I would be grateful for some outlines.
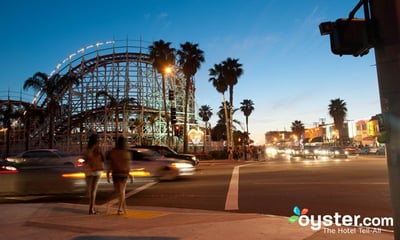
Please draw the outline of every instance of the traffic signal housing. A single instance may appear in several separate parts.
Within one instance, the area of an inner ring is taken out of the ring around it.
[[[174,99],[174,90],[170,89],[169,90],[168,97],[169,101],[173,101]]]
[[[183,132],[181,126],[177,125],[175,125],[174,128],[174,135],[178,137],[181,137]]]
[[[171,107],[170,109],[171,113],[171,123],[173,124],[177,123],[176,114],[176,109],[175,107]]]
[[[364,19],[352,18],[341,18],[333,22],[324,22],[319,25],[321,35],[330,35],[331,52],[339,56],[345,55],[362,56],[368,53],[369,49],[373,47],[373,43],[372,32],[371,33],[372,26],[368,26],[370,23]]]

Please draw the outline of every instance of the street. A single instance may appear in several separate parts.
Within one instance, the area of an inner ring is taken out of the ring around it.
[[[174,181],[155,182],[149,178],[145,181],[138,179],[135,183],[128,186],[127,199],[127,206],[152,206],[180,208],[239,212],[243,213],[258,213],[285,216],[289,216],[293,214],[292,210],[294,206],[309,209],[310,214],[331,214],[335,213],[376,217],[391,216],[390,200],[386,164],[386,159],[381,156],[351,156],[347,159],[322,159],[318,160],[277,158],[264,161],[207,161],[201,162],[195,175]],[[34,202],[51,201],[85,204],[87,200],[84,194],[33,196],[17,198],[18,201]],[[99,189],[97,204],[101,205],[110,200],[112,185],[108,188]],[[15,201],[15,198],[2,198],[1,202]]]

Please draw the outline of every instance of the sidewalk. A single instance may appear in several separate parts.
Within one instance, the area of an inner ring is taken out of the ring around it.
[[[115,208],[107,215],[105,207],[99,206],[100,215],[87,215],[87,205],[60,203],[47,203],[45,204],[4,204],[0,205],[1,218],[0,222],[1,234],[1,239],[60,239],[89,240],[96,239],[109,240],[113,239],[128,240],[150,239],[159,240],[190,239],[234,239],[295,240],[332,240],[361,239],[365,240],[374,239],[385,240],[393,239],[393,234],[385,232],[370,234],[349,233],[345,234],[329,234],[322,231],[315,232],[308,228],[289,223],[287,217],[258,214],[248,214],[212,211],[151,207],[129,207],[126,215],[122,216],[115,215]]]

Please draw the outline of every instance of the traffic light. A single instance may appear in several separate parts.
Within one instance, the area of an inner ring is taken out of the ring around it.
[[[174,90],[170,89],[169,90],[168,99],[171,101],[175,100],[174,99]]]
[[[321,35],[330,35],[331,50],[334,54],[341,55],[339,56],[345,55],[362,56],[368,53],[369,49],[373,47],[372,43],[373,39],[371,38],[369,33],[370,29],[368,27],[369,22],[365,21],[365,19],[352,18],[350,19],[345,18],[341,18],[333,22],[324,22],[319,25]]]
[[[176,109],[175,107],[171,107],[170,109],[171,113],[171,123],[174,124],[177,122],[176,115]]]
[[[179,125],[175,125],[174,128],[174,135],[178,137],[180,137],[182,134],[182,130],[180,126]]]

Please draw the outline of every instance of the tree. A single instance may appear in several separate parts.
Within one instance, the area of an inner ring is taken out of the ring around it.
[[[8,100],[8,102],[0,108],[0,121],[1,121],[4,128],[6,128],[6,147],[5,156],[9,156],[10,144],[10,134],[12,126],[12,121],[16,120],[22,116],[20,112],[16,109],[14,107],[12,103]]]
[[[214,68],[209,69],[209,76],[210,74],[209,82],[212,82],[213,86],[216,88],[217,92],[221,93],[223,102],[223,107],[225,115],[226,116],[222,118],[225,120],[224,126],[225,124],[225,128],[226,133],[225,138],[229,144],[231,137],[231,136],[230,132],[227,126],[229,125],[229,121],[227,103],[225,97],[225,93],[228,89],[228,85],[223,76],[224,72],[223,71],[223,65],[221,64],[216,64],[215,63]],[[213,140],[215,140],[215,138],[214,138],[216,134],[212,134]],[[221,116],[219,116],[220,118],[221,120]],[[219,130],[221,129],[220,127]]]
[[[178,63],[182,70],[186,80],[185,93],[184,119],[184,127],[183,131],[184,141],[184,152],[186,153],[188,147],[187,130],[188,107],[189,103],[188,102],[190,90],[194,91],[193,88],[193,78],[197,71],[201,67],[201,63],[205,61],[204,56],[202,50],[198,49],[198,44],[195,44],[188,42],[180,45],[181,49],[176,53],[179,57]]]
[[[171,43],[169,42],[165,42],[162,40],[153,42],[153,45],[149,46],[150,53],[150,57],[153,62],[153,66],[162,77],[162,89],[164,113],[165,117],[167,132],[167,144],[170,145],[170,131],[169,118],[166,101],[166,89],[165,82],[166,68],[171,66],[175,64],[175,54],[176,50],[170,47]]]
[[[78,84],[78,78],[74,74],[70,73],[66,74],[62,76],[57,73],[50,76],[50,78],[47,74],[40,72],[36,72],[33,76],[29,78],[24,82],[23,89],[33,88],[34,90],[39,91],[47,96],[47,108],[49,116],[49,120],[48,135],[49,136],[48,143],[48,148],[53,148],[55,129],[55,118],[57,113],[59,109],[59,103],[60,97],[67,86],[75,84]]]
[[[119,139],[118,138],[119,132],[118,127],[119,129],[119,109],[121,105],[125,110],[126,105],[137,103],[137,101],[133,98],[124,98],[121,100],[118,99],[118,95],[117,97],[115,97],[104,90],[103,90],[96,92],[96,100],[100,97],[104,97],[110,100],[110,104],[109,105],[110,107],[115,109],[115,140]],[[123,128],[123,132],[125,132],[125,125]],[[107,104],[104,105],[105,109],[107,108]],[[104,134],[106,134],[106,130],[105,128]],[[125,115],[124,113],[124,117],[125,119]]]
[[[248,118],[251,114],[254,109],[254,104],[252,100],[248,99],[244,99],[240,104],[241,104],[240,110],[244,113],[246,120],[246,132],[244,142],[245,140],[245,160],[247,160],[247,148],[246,150],[249,140],[248,122]]]
[[[229,91],[229,100],[230,106],[229,110],[230,120],[228,123],[228,128],[230,136],[232,136],[233,127],[232,123],[233,119],[233,94],[234,84],[235,86],[238,82],[238,78],[243,74],[242,64],[238,63],[239,59],[237,59],[227,58],[226,60],[222,62],[223,70],[223,81],[228,85]],[[233,147],[233,139],[231,138],[229,143],[228,143],[230,147]]]
[[[205,137],[207,134],[207,129],[208,131],[207,125],[208,127],[208,122],[213,114],[212,112],[212,108],[208,105],[202,105],[199,110],[199,116],[201,117],[205,124]],[[205,147],[205,142],[204,140],[203,149],[203,153],[205,150],[204,145]]]
[[[342,135],[343,131],[344,122],[347,112],[346,103],[341,99],[339,98],[335,98],[337,99],[332,99],[328,107],[329,112],[330,116],[334,119],[334,124],[337,131],[338,129],[339,137],[340,138],[342,138],[343,134]]]
[[[202,105],[199,110],[199,115],[205,123],[205,127],[207,130],[207,124],[213,114],[212,112],[212,108],[208,105]]]
[[[292,133],[298,138],[296,139],[301,139],[302,135],[304,134],[305,128],[303,123],[299,120],[294,120],[296,121],[292,122],[291,129]]]
[[[45,115],[45,110],[41,108],[39,108],[34,104],[28,103],[30,104],[24,104],[24,112],[19,114],[21,114],[21,120],[24,125],[25,131],[24,130],[25,137],[24,135],[25,141],[25,150],[29,150],[31,136],[30,138],[31,128],[35,123],[43,124],[44,123],[46,114]]]
[[[218,141],[222,139],[225,140],[227,140],[227,134],[228,132],[226,131],[227,127],[226,122],[230,121],[226,119],[228,117],[229,119],[229,115],[226,114],[225,109],[230,107],[228,102],[226,101],[220,104],[222,105],[219,107],[219,111],[217,112],[218,120],[215,127],[212,130],[212,138],[214,141]],[[237,124],[240,125],[242,124],[237,120],[236,120],[231,121]],[[233,109],[233,112],[235,112],[239,109]],[[221,132],[223,130],[226,132]],[[233,139],[233,134],[232,136],[232,141]]]
[[[246,119],[246,132],[248,136],[248,118],[251,114],[254,109],[254,104],[252,100],[248,99],[244,99],[240,104],[241,104],[240,110],[243,112]]]

